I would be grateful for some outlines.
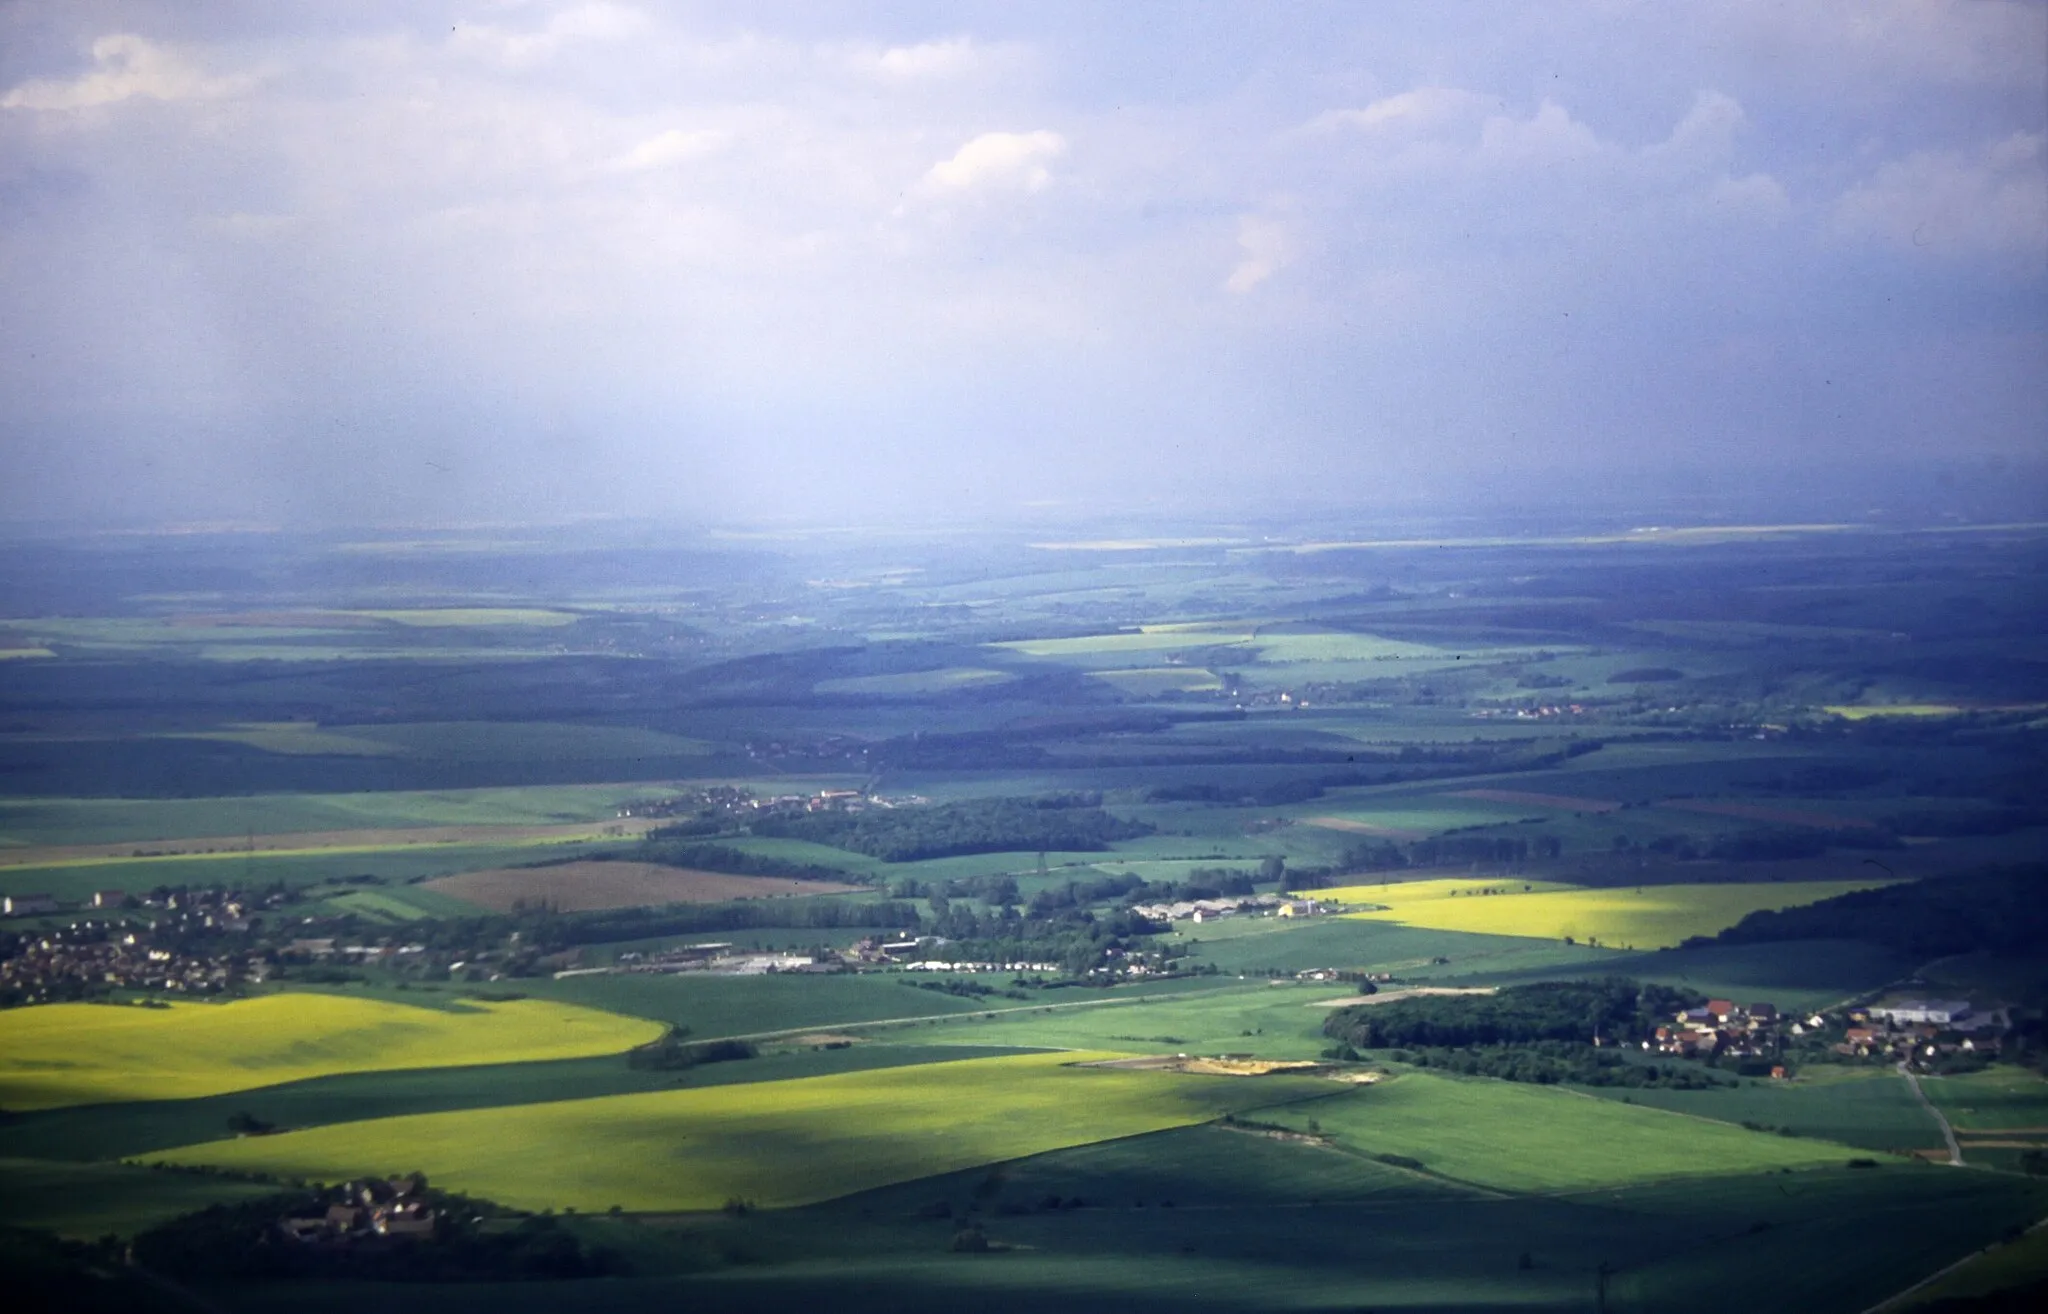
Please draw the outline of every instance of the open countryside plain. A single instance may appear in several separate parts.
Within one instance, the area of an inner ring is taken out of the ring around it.
[[[151,1159],[325,1180],[372,1172],[426,1171],[434,1181],[517,1206],[603,1210],[615,1204],[637,1211],[711,1210],[736,1196],[769,1207],[800,1205],[924,1175],[1191,1123],[1318,1093],[1314,1084],[1282,1077],[1254,1081],[1075,1066],[1115,1055],[1081,1052],[958,1061],[854,1074],[383,1120],[175,1150]]]
[[[770,557],[662,611],[660,565],[629,601],[568,587],[497,609],[434,586],[411,623],[365,615],[303,627],[124,618],[5,628],[48,641],[30,684],[0,687],[0,892],[28,906],[0,925],[16,1008],[0,1013],[0,1181],[19,1206],[0,1221],[81,1238],[146,1236],[214,1200],[237,1205],[302,1180],[408,1172],[524,1212],[627,1267],[601,1288],[615,1308],[1040,1308],[1115,1298],[1133,1308],[1588,1307],[1598,1266],[1611,1263],[1610,1309],[1709,1309],[1739,1266],[1755,1308],[1856,1313],[2048,1209],[2023,1157],[2042,1139],[2026,1032],[1986,1071],[1921,1078],[1958,1127],[1969,1172],[1912,1164],[1941,1137],[1888,1057],[1834,1054],[1852,1004],[1922,988],[2027,1023],[2040,1010],[2021,875],[2048,827],[2023,801],[2031,730],[1996,718],[1833,716],[1859,674],[1831,631],[1632,628],[1520,588],[1524,550],[1432,547],[1391,594],[1329,552],[1330,577],[1270,573],[1283,554],[1015,558],[795,573]],[[1345,1049],[1325,1023],[1371,977],[1389,1009],[1611,977],[1830,1016],[1821,1033],[1760,1058],[1647,1055],[1631,1029],[1620,1078],[1655,1065],[1653,1083],[1581,1086],[1589,1045]],[[1555,568],[1589,599],[1623,566],[1724,609],[1741,574],[1623,545],[1572,544]],[[360,1284],[210,1277],[192,1289],[238,1312],[361,1307]],[[1895,633],[1909,546],[1871,540],[1862,632]],[[436,1285],[450,1310],[583,1298],[596,1287],[511,1281]],[[320,604],[181,606],[180,617],[405,610],[337,596]],[[1814,1260],[1905,1229],[1903,1240],[1847,1278]],[[2007,549],[1980,545],[1987,614],[2006,615]],[[1861,695],[1965,705],[1894,672]],[[1323,1076],[1218,1076],[1276,1062],[1315,1063]],[[394,546],[384,566],[437,571],[442,554]],[[1343,915],[1274,916],[1281,899],[1337,901]],[[1198,1072],[1079,1067],[1118,1054]],[[1862,915],[1841,896],[1909,902]]]

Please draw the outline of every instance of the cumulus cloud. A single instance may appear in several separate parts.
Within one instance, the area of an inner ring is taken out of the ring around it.
[[[1933,255],[1955,257],[1988,254],[2023,258],[2037,264],[2048,258],[2048,170],[2044,170],[2044,148],[2048,134],[2021,131],[1983,145],[1974,151],[1919,151],[1881,165],[1868,179],[1847,191],[1835,205],[1835,221],[1842,231]]]
[[[1223,285],[1230,293],[1246,294],[1293,261],[1296,249],[1295,237],[1285,220],[1273,215],[1253,215],[1240,218],[1237,242],[1243,255]]]
[[[645,29],[647,18],[637,10],[600,0],[596,3],[579,4],[551,15],[545,24],[529,30],[516,30],[492,24],[458,24],[448,39],[450,49],[461,55],[512,70],[528,68],[549,61],[564,48],[575,43],[615,41]]]
[[[655,170],[670,167],[723,149],[730,141],[730,135],[722,130],[704,129],[687,130],[678,128],[668,130],[640,142],[614,160],[614,167],[627,171]]]
[[[1061,134],[1046,129],[1020,133],[1000,131],[983,133],[962,145],[954,155],[931,166],[925,176],[925,184],[934,190],[957,192],[991,189],[1039,191],[1051,182],[1050,162],[1065,153],[1068,144]]]
[[[74,79],[31,79],[0,95],[0,107],[39,110],[77,110],[112,104],[134,98],[168,101],[212,100],[241,94],[257,84],[261,75],[251,72],[213,74],[188,52],[132,33],[103,35],[91,44],[94,69]]]

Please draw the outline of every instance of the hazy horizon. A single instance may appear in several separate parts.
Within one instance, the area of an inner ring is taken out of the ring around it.
[[[1697,504],[1722,514],[1947,517],[2038,514],[2048,500],[2039,433],[2048,402],[2048,8],[2038,3],[1735,3],[1694,10],[1612,0],[1542,7],[787,4],[139,4],[17,4],[0,13],[0,520],[88,526],[234,521],[296,526],[643,518],[680,523],[1019,521],[1125,515],[1171,522],[1355,508],[1389,516]]]

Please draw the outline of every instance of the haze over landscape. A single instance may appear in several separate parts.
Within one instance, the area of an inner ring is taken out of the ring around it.
[[[844,1312],[2037,1314],[2048,1302],[2048,0],[1557,0],[1553,3],[614,3],[609,0],[21,0],[0,6],[0,1268],[9,1310],[125,1314]]]
[[[2048,10],[1998,1],[1434,6],[1084,4],[157,4],[15,3],[0,13],[0,397],[8,517],[311,523],[438,516],[931,517],[935,506],[1008,516],[1040,503],[1087,510],[1580,499],[1773,489],[1883,501],[1938,479],[2038,497],[2048,239]]]

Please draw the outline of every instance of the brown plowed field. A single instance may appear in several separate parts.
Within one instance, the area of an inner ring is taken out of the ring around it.
[[[429,881],[422,886],[498,911],[510,911],[516,903],[545,903],[562,911],[584,911],[675,903],[703,903],[745,899],[848,892],[861,887],[827,882],[719,873],[629,861],[579,861],[550,866],[495,869],[462,873]]]
[[[1304,818],[1306,824],[1332,830],[1399,840],[1414,840],[1423,838],[1426,832],[1384,826],[1333,816]]]
[[[1796,825],[1827,829],[1858,828],[1878,829],[1876,823],[1863,819],[1797,809],[1774,808],[1766,805],[1732,802],[1715,802],[1684,799],[1672,799],[1658,803],[1657,807],[1711,815],[1719,815],[1789,825]]]
[[[1453,792],[1452,797],[1505,803],[1513,805],[1542,807],[1583,812],[1604,813],[1620,809],[1623,804],[1614,800],[1512,790],[1484,789],[1472,789]]]

